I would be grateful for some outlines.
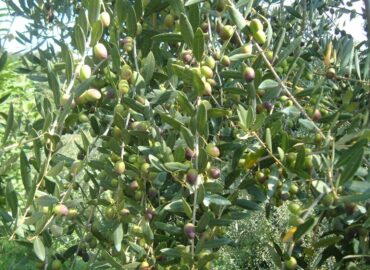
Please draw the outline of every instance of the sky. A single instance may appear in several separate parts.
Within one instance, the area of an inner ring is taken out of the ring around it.
[[[362,26],[364,22],[363,18],[360,16],[356,16],[354,19],[350,20],[350,15],[348,14],[343,16],[339,22],[339,28],[344,30],[349,33],[354,37],[355,41],[360,42],[366,40],[366,34]],[[13,33],[17,31],[22,32],[26,32],[26,27],[27,21],[23,18],[17,17],[14,22],[10,27],[10,32]],[[9,52],[13,53],[21,50],[25,48],[22,44],[18,43],[15,39],[6,43],[6,48]],[[362,13],[362,9],[364,5],[363,1],[353,1],[353,7],[357,12]],[[285,5],[291,4],[295,0],[286,0]],[[0,8],[3,8],[6,4],[2,1],[0,1]],[[0,23],[5,24],[4,22],[0,22]]]

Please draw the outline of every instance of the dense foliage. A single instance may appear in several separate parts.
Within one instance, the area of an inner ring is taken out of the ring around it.
[[[12,16],[24,17],[30,22],[25,33],[8,34],[3,38],[15,38],[30,49],[22,55],[18,76],[26,75],[32,83],[24,84],[24,92],[3,90],[9,87],[4,72],[10,72],[8,56],[3,47],[0,62],[0,130],[2,146],[0,150],[0,231],[6,238],[31,252],[22,261],[36,264],[39,269],[211,269],[221,263],[216,259],[226,246],[243,250],[243,242],[263,242],[266,248],[263,259],[250,263],[244,259],[253,260],[253,249],[236,257],[237,269],[253,268],[314,269],[329,265],[332,269],[365,269],[370,263],[370,245],[369,108],[369,74],[370,56],[368,42],[356,43],[351,36],[335,26],[339,18],[345,14],[367,17],[351,9],[352,2],[321,0],[301,0],[285,6],[284,1],[242,0],[237,1],[165,0],[113,0],[13,1],[5,1]],[[279,219],[281,205],[287,205],[289,211],[288,224]],[[253,224],[252,218],[258,218],[259,227],[243,226],[247,230],[229,229],[236,224]],[[25,104],[17,102],[17,94],[29,98]],[[264,232],[265,238],[255,237]]]

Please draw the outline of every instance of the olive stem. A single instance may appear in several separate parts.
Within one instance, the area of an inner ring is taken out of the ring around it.
[[[307,114],[305,110],[290,92],[279,76],[276,72],[274,68],[269,61],[266,56],[262,49],[258,44],[259,43],[254,42],[257,49],[261,55],[265,62],[268,67],[283,90],[283,91],[293,102],[305,117],[306,118],[310,121],[316,131],[325,139],[326,139],[326,137],[321,130],[316,124]]]
[[[281,162],[272,152],[267,146],[261,139],[256,132],[253,132],[252,135],[257,138],[257,139],[266,150],[269,154],[276,162],[277,163],[283,168],[286,169],[285,167]]]
[[[197,184],[198,186],[199,175],[197,175],[197,180],[195,185],[194,186],[194,195],[193,208],[192,219],[192,223],[195,227],[196,218],[197,204],[197,195],[198,191]],[[199,146],[199,134],[197,130],[195,136],[194,148],[195,160],[195,164],[194,164],[197,171],[199,170],[198,166]],[[191,241],[191,252],[193,264],[194,266],[195,248],[195,242],[193,238]],[[198,97],[196,101],[196,104],[198,108],[200,103],[200,98]]]

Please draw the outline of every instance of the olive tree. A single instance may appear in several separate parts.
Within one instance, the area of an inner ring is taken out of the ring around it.
[[[369,47],[366,42],[356,43],[351,36],[335,26],[343,14],[367,17],[351,9],[352,2],[321,0],[280,1],[244,0],[237,1],[225,0],[150,0],[14,1],[6,1],[12,16],[24,17],[29,22],[26,33],[16,32],[16,39],[30,49],[21,56],[22,64],[18,71],[34,81],[35,118],[22,119],[22,110],[11,103],[11,96],[1,96],[1,101],[9,105],[1,114],[1,196],[5,197],[0,206],[1,224],[8,238],[28,247],[39,269],[211,269],[221,247],[234,244],[234,239],[227,238],[225,232],[234,221],[248,219],[251,211],[264,211],[268,220],[285,201],[290,209],[289,226],[281,231],[281,240],[271,240],[269,247],[271,260],[278,269],[319,269],[329,258],[336,269],[363,267],[369,264],[370,191],[369,166]],[[15,161],[19,166],[19,174],[9,170]],[[6,62],[5,51],[0,59]]]

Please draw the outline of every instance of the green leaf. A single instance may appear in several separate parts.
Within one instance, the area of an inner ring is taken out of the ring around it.
[[[59,175],[59,174],[62,170],[64,166],[64,160],[62,160],[60,161],[48,171],[47,175],[53,177],[55,177]]]
[[[192,43],[193,45],[194,34],[192,26],[189,21],[187,17],[183,12],[180,16],[180,27],[181,33],[183,37],[185,42],[188,46],[189,48],[193,48]]]
[[[58,203],[60,201],[57,198],[51,195],[44,195],[42,196],[41,196],[36,199],[36,203],[40,206],[43,206],[48,207]]]
[[[20,166],[22,181],[26,192],[28,192],[30,190],[31,186],[31,168],[29,164],[29,162],[26,155],[23,150],[21,150],[20,155]]]
[[[249,111],[246,110],[243,106],[239,104],[237,110],[237,112],[241,127],[247,131],[250,125],[249,120],[248,122]]]
[[[142,0],[136,0],[135,3],[134,7],[135,9],[135,13],[138,18],[141,18],[143,14],[143,4]]]
[[[47,71],[48,77],[48,82],[49,86],[53,93],[54,101],[55,104],[58,108],[60,105],[60,83],[59,79],[57,75],[54,71],[50,62],[48,60],[47,68],[48,66],[48,73]]]
[[[66,70],[66,74],[67,82],[70,82],[74,71],[73,58],[72,54],[68,48],[69,47],[65,44],[62,44],[62,54],[65,65]]]
[[[255,202],[245,199],[237,199],[236,201],[236,205],[245,209],[255,211],[261,210],[261,207]]]
[[[198,62],[200,62],[202,58],[204,51],[204,36],[202,31],[201,28],[198,28],[195,34],[193,44],[193,53]]]
[[[168,162],[163,165],[168,169],[168,170],[172,172],[181,171],[187,171],[189,168],[189,166],[185,164],[177,162]]]
[[[204,205],[208,207],[211,204],[219,205],[224,206],[231,205],[231,202],[226,198],[220,195],[216,194],[211,194],[213,195],[206,195],[203,200]]]
[[[119,252],[121,250],[123,237],[123,229],[122,224],[121,222],[115,230],[114,230],[113,234],[113,238],[115,249]]]
[[[12,129],[13,129],[14,121],[14,110],[12,102],[9,107],[9,109],[7,117],[7,122],[4,134],[3,141],[2,139],[3,144],[5,144],[10,134]]]
[[[184,40],[183,36],[181,34],[173,33],[162,33],[157,35],[156,35],[152,37],[152,39],[153,41],[166,42],[170,43],[175,42],[183,42]]]
[[[313,180],[311,183],[313,187],[314,187],[317,192],[327,194],[325,193],[329,193],[331,190],[331,188],[324,182],[320,180]]]
[[[276,41],[273,51],[273,62],[274,62],[277,56],[278,55],[279,55],[281,49],[283,44],[286,33],[286,29],[284,28],[283,27],[281,31],[278,36],[279,37],[280,37],[278,41],[277,43]]]
[[[167,223],[159,222],[155,221],[154,224],[157,229],[162,230],[171,234],[177,234],[177,235],[182,233],[182,230],[178,227]]]
[[[127,19],[126,24],[127,22],[127,32],[129,36],[134,37],[136,36],[137,30],[137,20],[136,13],[134,7],[130,5],[129,8]]]
[[[42,241],[39,237],[37,237],[34,242],[33,245],[33,249],[36,255],[41,261],[45,261],[46,253],[44,245]]]
[[[339,183],[342,184],[343,184],[352,178],[355,174],[357,170],[361,165],[362,163],[362,159],[364,155],[364,149],[362,148],[358,150],[355,155],[354,154],[344,167],[342,173],[341,172]]]
[[[88,16],[90,25],[94,25],[94,24],[99,18],[101,6],[101,0],[89,0],[88,3]]]
[[[233,5],[228,5],[227,7],[230,13],[232,21],[235,23],[239,30],[245,29],[244,28],[247,24],[247,23],[240,11]]]
[[[193,104],[192,104],[184,93],[180,92],[179,92],[177,96],[177,101],[179,104],[183,112],[191,116],[194,115],[195,111]]]
[[[260,83],[260,86],[259,84],[258,89],[267,90],[269,90],[274,89],[279,87],[279,83],[275,81],[270,79],[267,79]]]
[[[120,27],[126,18],[128,10],[128,4],[127,0],[116,0],[115,3],[115,9],[114,7],[115,12],[115,16],[118,20],[118,23]]]
[[[208,156],[205,150],[201,148],[199,149],[198,164],[198,172],[200,173],[204,172],[207,166],[208,160]]]
[[[201,77],[198,73],[194,72],[192,72],[193,77],[192,80],[193,86],[198,96],[202,96],[204,94],[205,88],[204,82],[201,78]]]
[[[341,151],[339,160],[337,162],[335,165],[338,167],[340,167],[346,164],[355,156],[361,153],[361,151],[366,144],[367,144],[367,140],[366,139],[362,139],[357,142],[352,146],[348,149],[344,151]]]
[[[87,14],[85,9],[81,9],[79,13],[78,17],[76,21],[78,26],[80,26],[83,31],[83,32],[86,36],[87,31],[88,33],[89,24]]]
[[[91,34],[91,39],[90,46],[92,47],[99,41],[103,34],[103,26],[100,20],[97,20],[93,25],[92,31]]]
[[[207,133],[208,128],[207,115],[207,111],[205,106],[202,102],[198,107],[197,114],[197,120],[196,118],[197,125],[197,129],[200,135],[207,137],[206,135]]]
[[[181,129],[181,135],[185,141],[187,145],[190,149],[193,149],[194,147],[194,137],[190,130],[184,126],[182,126]]]
[[[18,214],[18,205],[17,194],[11,182],[12,181],[8,181],[6,188],[6,199],[7,203],[11,209],[13,218],[16,218]]]
[[[281,262],[281,258],[274,248],[272,246],[268,245],[267,246],[268,250],[272,260],[276,266],[277,267],[280,269],[282,265]]]
[[[192,217],[192,209],[185,199],[183,198],[182,197],[183,207],[184,211],[188,218],[191,219]]]
[[[154,238],[154,235],[149,223],[147,222],[143,222],[142,226],[144,237],[146,241],[146,242],[150,243],[153,242]]]
[[[185,4],[185,6],[189,6],[200,2],[204,0],[188,0]]]
[[[142,74],[146,84],[150,84],[149,83],[153,75],[155,68],[155,59],[154,55],[151,50],[144,60],[144,62]]]
[[[265,132],[266,140],[266,144],[270,151],[272,151],[272,143],[271,132],[270,128],[266,128],[266,134]]]
[[[347,195],[339,197],[338,202],[339,203],[345,203],[358,202],[365,201],[369,199],[370,199],[370,192],[364,192],[366,193],[351,195]]]
[[[168,124],[174,128],[178,130],[180,130],[182,126],[183,126],[181,122],[170,116],[164,113],[160,113],[160,114],[162,121],[166,122]]]
[[[198,28],[200,25],[200,14],[201,10],[199,6],[200,5],[192,5],[188,8],[189,12],[189,20],[192,26],[193,30]],[[179,1],[181,4],[181,0]],[[182,12],[184,12],[183,10]]]
[[[84,33],[81,27],[77,25],[75,28],[74,34],[74,38],[76,45],[77,48],[80,54],[83,55],[85,51],[86,45],[86,38]]]
[[[310,232],[316,224],[318,220],[315,218],[311,218],[307,220],[303,223],[304,224],[299,225],[296,232],[294,234],[294,240],[296,241],[300,239],[306,234]]]
[[[284,7],[288,12],[289,13],[295,17],[301,19],[302,19],[302,17],[299,12],[296,11],[293,7],[289,6],[284,6]]]
[[[298,36],[300,37],[295,38],[285,49],[278,57],[278,61],[275,66],[278,66],[299,46],[300,46],[302,37]]]
[[[0,59],[0,71],[5,67],[7,60],[8,56],[8,52],[6,51],[4,51],[1,56]]]
[[[199,220],[196,227],[196,231],[198,232],[202,232],[206,229],[210,222],[213,217],[212,213],[210,211],[206,211]]]
[[[203,248],[206,249],[211,249],[218,248],[222,246],[228,245],[228,244],[232,243],[232,240],[227,238],[217,238],[219,239],[214,239],[207,241],[203,244]]]
[[[313,247],[316,248],[321,248],[336,244],[337,243],[343,239],[343,236],[339,235],[331,234],[333,235],[329,235],[322,238],[313,244]]]

